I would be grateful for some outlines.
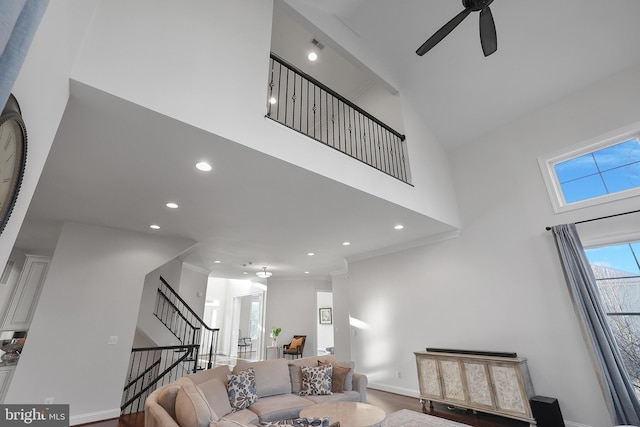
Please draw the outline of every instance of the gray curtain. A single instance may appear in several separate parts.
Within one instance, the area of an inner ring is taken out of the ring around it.
[[[591,340],[595,358],[601,368],[601,378],[608,391],[609,404],[612,409],[616,424],[640,426],[640,404],[628,377],[619,351],[612,332],[607,323],[606,314],[602,305],[596,288],[595,279],[574,224],[565,224],[552,227],[552,231],[554,236],[570,294],[577,314],[581,321],[587,337]]]
[[[0,5],[0,110],[4,106],[12,90],[25,58],[34,35],[48,4],[48,0],[1,0]]]

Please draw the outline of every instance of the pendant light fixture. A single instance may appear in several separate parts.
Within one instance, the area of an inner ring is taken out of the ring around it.
[[[272,273],[267,271],[267,267],[266,266],[256,273],[257,276],[261,278],[268,278],[272,276]]]

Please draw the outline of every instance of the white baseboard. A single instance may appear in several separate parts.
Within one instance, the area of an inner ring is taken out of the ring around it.
[[[110,419],[119,418],[120,414],[120,408],[114,408],[114,409],[96,412],[91,413],[71,415],[69,420],[71,426],[75,425],[86,424]]]
[[[402,395],[419,399],[419,394],[415,390],[398,387],[390,386],[386,384],[368,383],[367,387],[373,389]]]
[[[592,427],[592,426],[581,424],[564,420],[565,424],[565,427]]]

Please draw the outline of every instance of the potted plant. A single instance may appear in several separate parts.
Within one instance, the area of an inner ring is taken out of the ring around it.
[[[273,326],[271,332],[270,336],[272,339],[272,346],[277,346],[277,338],[280,333],[282,329],[279,327],[277,327]]]

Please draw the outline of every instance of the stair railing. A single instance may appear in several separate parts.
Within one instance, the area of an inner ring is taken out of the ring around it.
[[[193,371],[196,360],[193,356],[197,351],[198,345],[185,345],[137,348],[132,349],[127,377],[127,384],[124,389],[121,405],[121,414],[143,411],[144,407],[144,402],[148,395],[158,387],[166,384]]]
[[[132,349],[127,378],[127,383],[124,389],[121,407],[121,414],[143,411],[144,407],[144,402],[148,395],[157,388],[185,375],[204,369],[210,369],[216,365],[219,328],[210,328],[173,289],[161,276],[158,288],[154,314],[182,344],[171,346],[136,348]]]
[[[179,339],[182,344],[194,344],[199,346],[195,355],[197,363],[194,370],[203,369],[211,369],[216,363],[219,328],[210,328],[177,293],[167,282],[164,278],[160,276],[160,283],[158,289],[154,315]]]

